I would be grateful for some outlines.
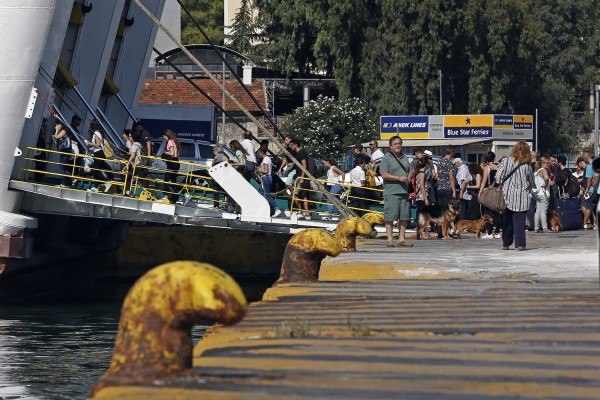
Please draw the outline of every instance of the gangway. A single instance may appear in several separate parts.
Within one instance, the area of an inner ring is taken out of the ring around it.
[[[126,160],[104,159],[83,154],[72,154],[73,159],[67,167],[71,173],[68,177],[80,179],[76,187],[64,187],[30,179],[35,174],[42,174],[55,179],[64,175],[55,169],[66,166],[53,161],[51,155],[61,153],[57,151],[31,147],[21,157],[18,178],[10,181],[9,188],[25,193],[22,205],[22,212],[116,219],[130,221],[197,226],[211,226],[225,228],[292,233],[309,228],[335,229],[338,222],[319,219],[299,219],[293,208],[280,217],[271,217],[269,206],[265,198],[226,161],[213,167],[180,161],[181,169],[178,174],[182,180],[175,184],[163,181],[160,177],[165,171],[153,166],[156,157],[146,157],[145,166],[129,165]],[[90,159],[105,161],[113,166],[114,179],[106,181],[96,179],[91,176],[81,177],[83,165],[87,165]],[[158,193],[165,195],[175,194],[184,199],[172,205],[160,200]],[[226,195],[236,202],[235,212],[230,212],[217,208],[216,204],[227,204]],[[216,182],[224,191],[216,190],[214,183],[206,186],[195,181],[199,178]],[[127,188],[131,189],[135,196],[124,196]],[[169,192],[168,185],[178,186]],[[135,170],[147,170],[143,175]],[[326,203],[313,200],[317,205]],[[88,188],[83,182],[89,182]]]

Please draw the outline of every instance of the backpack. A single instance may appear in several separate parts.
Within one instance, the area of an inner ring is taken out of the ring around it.
[[[572,176],[568,176],[566,181],[564,185],[564,191],[568,194],[570,198],[578,197],[580,190],[580,186],[578,181],[577,178],[571,175]]]
[[[106,159],[110,159],[114,157],[114,152],[110,143],[106,138],[104,138],[100,131],[95,131],[93,135],[98,137],[100,141],[100,145]],[[98,150],[93,150],[96,151]]]
[[[57,148],[57,150],[63,152],[72,152],[71,141],[68,137],[66,135],[62,137],[56,142]]]
[[[107,139],[103,139],[103,150],[105,157],[105,158],[110,159],[114,157],[114,152],[112,148],[112,147]]]

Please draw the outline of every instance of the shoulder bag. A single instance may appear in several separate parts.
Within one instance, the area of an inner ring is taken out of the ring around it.
[[[478,196],[478,200],[481,205],[493,211],[500,213],[504,213],[507,207],[503,197],[502,186],[523,164],[518,164],[505,178],[502,183],[495,183],[487,186],[482,192],[480,196]]]
[[[411,200],[415,200],[416,198],[416,189],[415,191],[416,182],[414,176],[412,179],[408,179],[409,173],[404,166],[400,161],[399,157],[398,159],[393,153],[392,155],[396,160],[407,175],[407,187],[408,199]]]

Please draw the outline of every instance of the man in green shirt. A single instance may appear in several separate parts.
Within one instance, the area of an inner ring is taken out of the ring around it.
[[[408,181],[412,177],[413,173],[410,168],[410,164],[407,157],[402,152],[402,139],[398,136],[394,136],[389,139],[390,151],[383,156],[380,165],[380,172],[383,179],[384,187],[383,195],[384,199],[384,216],[387,238],[387,247],[412,247],[413,245],[405,241],[405,233],[408,222],[410,218],[410,203],[408,199]],[[398,220],[399,240],[395,246],[393,243],[393,221]]]

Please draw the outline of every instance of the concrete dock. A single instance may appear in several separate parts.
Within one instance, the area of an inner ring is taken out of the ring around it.
[[[319,282],[308,284],[284,284],[269,289],[261,302],[251,304],[244,320],[235,326],[213,328],[195,348],[193,377],[167,377],[151,385],[106,388],[94,398],[101,399],[401,399],[555,398],[576,399],[600,399],[600,289],[598,275],[597,231],[578,231],[553,234],[528,234],[528,248],[525,252],[500,250],[501,240],[478,240],[472,237],[452,241],[436,240],[412,241],[414,248],[387,248],[383,239],[360,240],[357,252],[323,260]]]

